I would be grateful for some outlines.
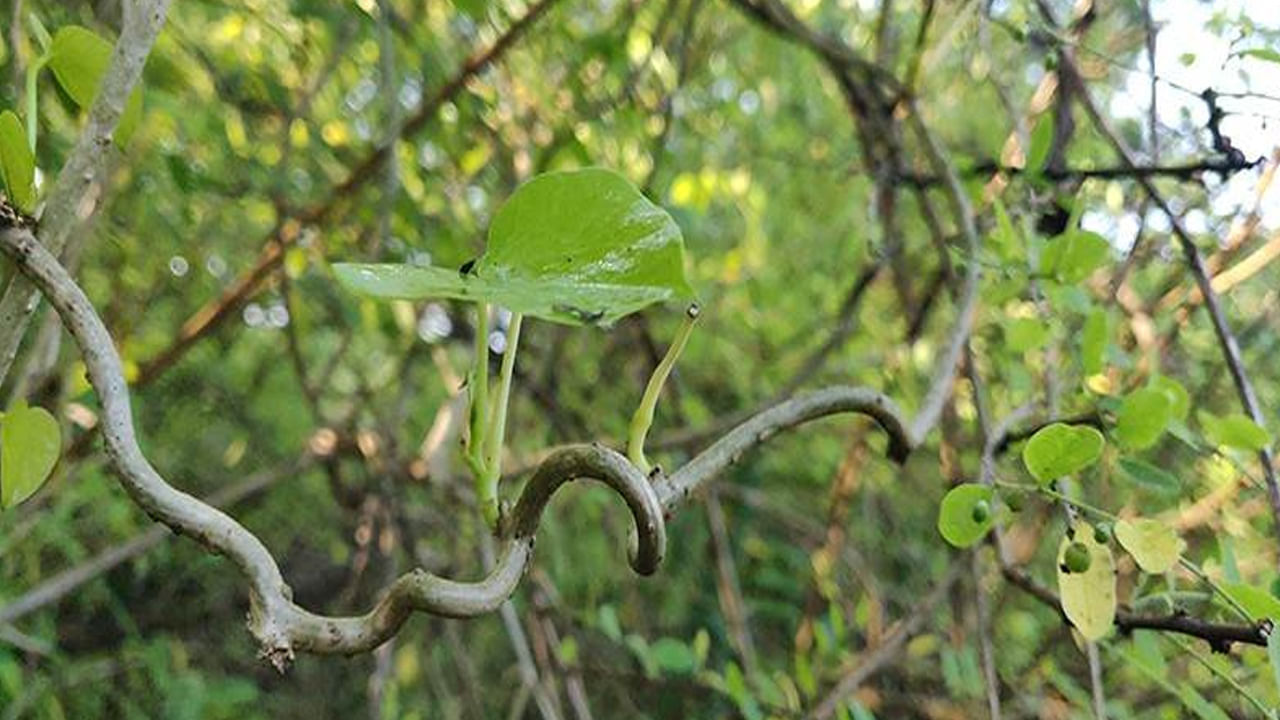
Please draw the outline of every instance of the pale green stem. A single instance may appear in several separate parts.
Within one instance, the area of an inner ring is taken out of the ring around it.
[[[480,303],[477,308],[477,316],[474,361],[468,380],[470,405],[469,410],[469,431],[466,452],[466,459],[475,477],[477,492],[482,489],[485,475],[484,456],[485,439],[488,426],[488,304]]]
[[[506,345],[503,355],[498,391],[495,401],[495,405],[486,437],[485,473],[479,496],[482,511],[487,522],[496,529],[499,518],[498,485],[501,474],[501,455],[504,442],[507,411],[523,317],[520,313],[513,313],[508,327]]]
[[[26,72],[26,118],[25,118],[28,143],[33,155],[36,151],[38,126],[37,118],[38,108],[38,75],[49,59],[47,53],[29,65]]]
[[[688,341],[699,314],[699,305],[691,304],[687,311],[673,343],[662,360],[652,373],[640,403],[633,416],[630,427],[628,450],[628,458],[642,471],[649,474],[651,467],[644,454],[644,443],[655,416],[656,406],[663,387]]]

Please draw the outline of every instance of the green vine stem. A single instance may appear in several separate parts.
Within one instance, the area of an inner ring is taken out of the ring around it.
[[[662,360],[651,375],[640,404],[637,408],[631,421],[628,448],[628,457],[639,469],[646,473],[651,472],[651,467],[644,454],[644,444],[655,415],[656,406],[663,387],[687,343],[700,312],[699,306],[695,302],[687,308],[684,319],[671,346]]]
[[[469,429],[465,457],[475,479],[478,493],[482,488],[486,473],[484,451],[487,427],[488,399],[488,321],[489,309],[487,303],[480,303],[477,308],[477,320],[475,328],[475,350],[472,368],[468,376],[469,400]]]
[[[501,455],[504,442],[507,411],[523,318],[523,314],[513,313],[508,327],[506,345],[504,349],[498,390],[485,438],[484,473],[478,496],[485,519],[491,528],[497,528],[499,522],[498,485],[501,474]]]

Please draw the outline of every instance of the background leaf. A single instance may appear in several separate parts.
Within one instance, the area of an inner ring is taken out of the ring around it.
[[[1125,519],[1115,523],[1114,534],[1121,546],[1132,555],[1141,569],[1149,574],[1162,574],[1171,569],[1185,548],[1185,543],[1170,526],[1157,520],[1140,518],[1132,520]]]
[[[112,44],[86,28],[73,25],[60,28],[54,36],[50,51],[49,66],[53,71],[60,86],[81,109],[88,110],[97,94],[98,88],[107,70],[113,48]],[[126,145],[140,122],[142,111],[142,93],[140,85],[131,93],[116,128],[114,139],[119,146]]]

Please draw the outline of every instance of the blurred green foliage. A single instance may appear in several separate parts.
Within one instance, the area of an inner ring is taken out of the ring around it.
[[[479,254],[494,211],[520,182],[539,172],[595,165],[616,169],[677,218],[704,313],[659,411],[649,459],[673,468],[690,456],[671,431],[711,427],[778,396],[831,336],[855,280],[895,242],[902,263],[879,275],[853,312],[854,332],[800,383],[876,386],[908,409],[919,405],[954,315],[942,262],[984,264],[972,349],[991,419],[1043,398],[1050,374],[1060,413],[1105,412],[1112,441],[1076,485],[1094,506],[1171,521],[1210,577],[1257,591],[1276,580],[1277,542],[1252,448],[1274,441],[1280,404],[1280,272],[1268,265],[1223,297],[1270,427],[1245,426],[1209,321],[1157,302],[1191,287],[1175,243],[1128,180],[1090,180],[1068,194],[1039,174],[1013,178],[1000,210],[980,210],[986,245],[977,259],[937,247],[916,195],[900,192],[895,236],[886,239],[855,127],[838,84],[814,56],[721,2],[675,0],[556,3],[491,63],[449,91],[451,78],[529,8],[521,0],[176,2],[145,72],[144,114],[132,139],[112,160],[112,187],[80,263],[79,278],[112,330],[132,378],[140,437],[154,464],[184,490],[203,497],[332,445],[333,451],[233,508],[278,556],[300,604],[333,613],[363,612],[392,577],[420,563],[460,579],[481,575],[485,532],[456,451],[428,473],[413,462],[471,358],[471,316],[465,304],[375,304],[341,290],[328,263],[346,260],[458,266]],[[598,717],[797,717],[810,710],[966,557],[937,534],[937,507],[951,484],[977,477],[982,444],[974,386],[960,381],[940,430],[900,468],[884,459],[884,438],[864,421],[838,417],[774,439],[719,479],[715,511],[693,502],[670,521],[670,555],[654,579],[635,578],[622,561],[627,529],[620,503],[600,487],[568,487],[543,519],[536,564],[513,603],[546,697],[564,718],[580,696]],[[260,662],[243,622],[248,600],[236,571],[192,542],[169,538],[0,631],[0,718],[504,717],[540,717],[519,670],[511,633],[498,615],[465,622],[420,616],[377,654],[350,658],[302,656],[283,677]],[[1088,717],[1089,666],[1058,616],[984,565],[958,582],[890,664],[841,706],[843,717],[981,717],[986,711],[973,589],[986,593],[1007,717]],[[682,318],[674,304],[625,320],[612,330],[527,324],[507,435],[512,466],[525,466],[550,444],[596,439],[620,445],[646,379]],[[1053,55],[1022,31],[1039,27],[1031,2],[977,3],[931,3],[917,97],[977,201],[990,174],[967,171],[999,160],[1017,114],[1027,105]],[[58,409],[71,453],[31,502],[0,515],[0,608],[68,568],[132,541],[153,524],[119,489],[89,428],[97,404],[67,341],[52,368],[24,390],[34,403]],[[1102,644],[1109,714],[1114,718],[1245,717],[1257,711],[1224,677],[1270,706],[1280,699],[1263,647],[1198,658],[1165,637],[1143,630]],[[1081,52],[1096,97],[1119,97],[1143,55],[1139,2],[1101,5],[1084,41],[1112,62]],[[1051,586],[1064,520],[1047,502],[1016,511],[992,502],[1021,564]],[[874,57],[880,10],[874,3],[802,0],[789,4],[805,22]],[[45,187],[66,159],[82,121],[77,99],[46,83],[40,92],[38,165]],[[1134,408],[1132,451],[1117,450],[1114,424],[1153,375],[1174,378],[1196,411],[1160,425]],[[1221,187],[1160,178],[1159,187],[1202,223],[1197,240],[1208,255],[1240,220],[1214,200]],[[119,3],[28,2],[49,29],[79,24],[114,38]],[[23,108],[23,72],[36,40],[8,22],[0,46],[0,108]],[[1118,553],[1121,602],[1171,602],[1200,587],[1190,578],[1144,577]],[[924,5],[892,2],[890,69],[902,76],[911,62]],[[1201,118],[1186,117],[1161,140],[1166,161],[1198,161],[1212,152]],[[1114,167],[1110,149],[1077,110],[1070,168]],[[1079,206],[1089,228],[1051,242],[1034,228],[1049,199]],[[272,254],[253,291],[168,362],[166,353]],[[1274,45],[1275,33],[1225,12],[1213,32]],[[999,476],[1028,483],[1018,445],[999,457]],[[1030,158],[1044,160],[1053,123],[1030,127]],[[1246,235],[1228,265],[1274,236],[1266,223]],[[753,650],[741,648],[732,611],[735,593],[748,620]],[[1146,230],[1131,264],[1125,260],[1135,217]],[[1140,122],[1121,125],[1132,145],[1149,141]],[[1229,620],[1226,609],[1201,602],[1193,613]],[[387,146],[394,172],[366,159]],[[31,355],[45,310],[29,334],[20,365]],[[710,514],[723,511],[729,533],[718,537]]]

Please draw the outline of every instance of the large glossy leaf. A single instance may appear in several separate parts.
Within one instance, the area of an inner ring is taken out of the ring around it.
[[[32,408],[20,401],[0,418],[0,508],[8,508],[20,503],[36,491],[45,482],[57,461],[61,446],[61,434],[57,421],[43,408]]]
[[[1154,574],[1161,574],[1170,570],[1177,561],[1185,547],[1185,543],[1171,526],[1156,520],[1141,518],[1132,520],[1119,520],[1114,527],[1114,534],[1118,542],[1131,555],[1144,572]]]
[[[36,197],[34,182],[34,158],[27,140],[23,126],[19,118],[11,111],[4,111],[0,116],[0,168],[7,194],[16,207],[26,213],[34,212]]]
[[[993,513],[991,507],[994,493],[991,487],[972,483],[965,483],[952,488],[944,497],[940,505],[937,521],[937,526],[940,533],[949,544],[959,548],[966,548],[981,540],[991,528],[994,521]],[[983,511],[978,511],[981,503]]]
[[[521,187],[498,212],[491,226],[487,251],[469,271],[390,265],[334,265],[339,280],[355,291],[379,299],[459,298],[499,304],[511,310],[566,324],[611,323],[650,304],[677,297],[693,296],[683,271],[683,240],[678,226],[665,211],[648,201],[626,180],[610,170],[595,168],[542,175]]]
[[[1089,426],[1074,426],[1061,423],[1053,423],[1037,431],[1026,444],[1022,454],[1024,462],[1030,473],[1043,485],[1055,479],[1074,473],[1091,465],[1100,457],[1104,443],[1101,433]]]
[[[1108,633],[1113,624],[1116,610],[1116,578],[1113,558],[1109,546],[1095,542],[1093,529],[1086,523],[1080,522],[1074,526],[1074,537],[1063,537],[1058,553],[1058,583],[1063,610],[1067,617],[1086,640],[1098,640]],[[1067,549],[1073,542],[1081,542],[1087,549],[1090,556],[1089,568],[1082,572],[1067,572],[1064,568],[1064,556]]]
[[[86,28],[72,25],[61,28],[54,36],[50,50],[49,66],[53,71],[59,84],[75,103],[83,109],[88,109],[97,95],[99,85],[108,67],[113,45]],[[130,96],[117,126],[114,138],[117,144],[122,146],[126,144],[136,129],[141,118],[142,110],[141,88],[137,86]]]

